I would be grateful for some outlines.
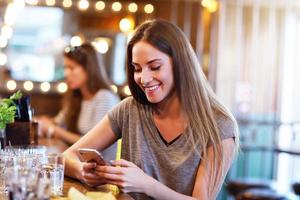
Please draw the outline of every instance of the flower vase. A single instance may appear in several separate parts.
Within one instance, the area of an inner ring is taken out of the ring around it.
[[[4,149],[6,145],[6,133],[5,128],[0,128],[0,149]]]

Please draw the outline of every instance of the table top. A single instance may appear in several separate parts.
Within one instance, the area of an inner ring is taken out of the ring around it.
[[[73,187],[82,193],[85,193],[89,191],[96,191],[109,192],[109,187],[102,187],[102,189],[97,188],[92,188],[87,186],[83,184],[79,181],[75,179],[73,179],[69,177],[65,177],[64,180],[64,181],[63,195],[66,197],[70,188]],[[63,142],[63,141],[53,138],[40,138],[39,141],[39,145],[43,145],[47,146],[47,152],[54,153],[54,152],[59,153],[57,152],[62,152],[68,148],[68,145]],[[121,194],[117,195],[117,200],[134,200],[128,195],[123,193],[119,193]]]

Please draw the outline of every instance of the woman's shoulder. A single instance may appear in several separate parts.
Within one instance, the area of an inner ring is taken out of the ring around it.
[[[130,107],[134,107],[132,106],[136,107],[138,103],[132,96],[128,96],[130,97],[127,97],[122,100],[121,101],[119,104],[119,106],[128,108]]]
[[[231,114],[224,113],[218,112],[216,115],[216,120],[219,130],[220,130],[221,138],[224,139],[232,137],[236,137],[238,134],[238,126],[236,121],[232,115],[231,117]]]
[[[96,99],[108,97],[109,98],[118,98],[119,100],[119,96],[117,94],[110,90],[106,89],[100,89],[100,91],[99,89],[95,95],[95,97]]]

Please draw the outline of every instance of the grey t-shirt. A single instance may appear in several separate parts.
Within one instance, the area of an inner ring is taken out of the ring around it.
[[[184,132],[181,136],[170,145],[166,145],[160,136],[152,118],[152,110],[151,106],[139,104],[132,96],[125,99],[112,110],[108,114],[108,115],[113,132],[117,135],[118,138],[122,138],[122,146],[121,157],[126,160],[133,162],[144,171],[144,172],[170,188],[180,193],[191,196],[193,189],[197,171],[201,160],[199,154],[195,151],[192,150],[192,146],[188,136],[188,132]],[[236,127],[234,122],[224,117],[219,117],[217,120],[220,127],[221,139],[231,138],[235,137]],[[151,199],[153,198],[140,193],[129,193],[135,200],[144,200]]]

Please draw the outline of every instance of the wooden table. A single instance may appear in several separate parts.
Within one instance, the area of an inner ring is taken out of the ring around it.
[[[47,152],[50,153],[60,153],[64,151],[68,148],[68,145],[63,142],[60,140],[53,138],[40,138],[39,141],[39,145],[43,145],[47,146]],[[98,191],[100,190],[99,189],[89,187],[83,184],[79,181],[78,180],[67,177],[65,177],[64,180],[64,185],[63,192],[64,196],[67,196],[68,192],[71,187],[73,187],[79,191],[83,193],[85,193],[89,191]],[[117,196],[117,200],[134,200],[129,195],[122,193],[121,193]],[[108,192],[108,191],[103,188],[99,191]]]

